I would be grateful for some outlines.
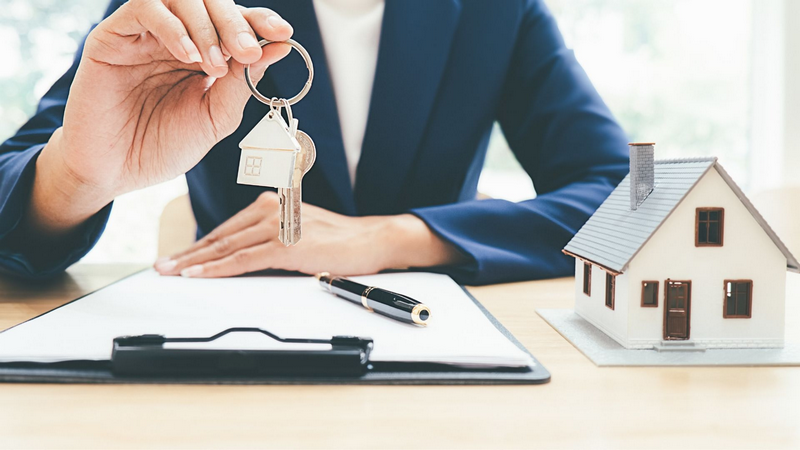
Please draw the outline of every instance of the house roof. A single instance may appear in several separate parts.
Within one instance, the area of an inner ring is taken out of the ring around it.
[[[796,272],[800,272],[800,265],[794,257],[728,174],[714,158],[695,158],[654,161],[655,188],[636,210],[630,210],[630,175],[626,176],[566,246],[564,252],[593,262],[615,272],[622,273],[630,262],[703,176],[714,167],[787,259],[787,269]]]
[[[244,138],[239,144],[240,148],[264,149],[293,150],[300,147],[294,137],[289,134],[287,125],[279,115],[271,117],[269,113],[256,124],[256,125]]]

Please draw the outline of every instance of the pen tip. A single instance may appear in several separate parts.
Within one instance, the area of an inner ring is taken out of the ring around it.
[[[324,277],[330,277],[330,273],[326,272],[320,272],[322,273],[317,273],[315,276],[316,279],[319,280]]]

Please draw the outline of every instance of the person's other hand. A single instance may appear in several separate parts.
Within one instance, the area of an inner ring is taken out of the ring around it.
[[[422,220],[412,215],[353,217],[337,214],[309,204],[302,205],[302,240],[294,246],[286,247],[278,240],[279,218],[279,202],[275,192],[265,192],[258,200],[218,227],[187,250],[171,257],[156,261],[155,268],[161,275],[182,275],[186,277],[227,277],[268,269],[290,270],[310,274],[326,271],[342,275],[372,274],[390,268],[427,267],[456,263],[462,258],[456,250],[436,236]]]
[[[171,179],[186,172],[198,163],[215,144],[232,133],[240,124],[244,107],[251,94],[243,78],[244,65],[251,64],[254,81],[261,78],[268,65],[281,59],[291,50],[287,44],[258,45],[257,35],[272,41],[282,41],[292,37],[292,27],[277,14],[269,9],[239,7],[231,0],[130,0],[99,24],[88,36],[80,64],[70,90],[62,128],[56,131],[38,159],[32,204],[44,229],[50,224],[55,231],[86,219],[121,194]],[[62,194],[59,204],[54,199],[56,194]]]

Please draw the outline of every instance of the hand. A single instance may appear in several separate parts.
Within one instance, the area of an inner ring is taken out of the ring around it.
[[[118,195],[174,178],[194,167],[215,144],[232,133],[240,124],[244,107],[251,94],[243,78],[243,65],[252,64],[252,76],[257,82],[269,65],[287,55],[291,47],[282,43],[260,48],[255,35],[278,42],[290,38],[293,31],[290,25],[270,9],[237,7],[232,0],[131,0],[98,25],[88,36],[81,61],[69,94],[62,128],[56,131],[38,159],[32,204],[34,219],[46,229],[67,228],[91,216]]]
[[[303,238],[296,246],[286,247],[277,239],[279,224],[279,207],[277,194],[266,191],[258,200],[218,227],[187,250],[169,258],[157,261],[154,268],[162,275],[181,275],[187,277],[227,277],[267,269],[279,269],[312,274],[325,271],[342,275],[372,274],[390,268],[427,267],[457,263],[462,258],[456,250],[436,236],[422,220],[413,215],[354,217],[337,214],[312,205],[302,204]]]

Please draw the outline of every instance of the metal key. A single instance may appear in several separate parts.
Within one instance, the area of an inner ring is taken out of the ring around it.
[[[298,243],[302,237],[301,221],[302,217],[301,207],[302,203],[302,179],[314,164],[316,157],[316,151],[314,142],[305,132],[298,130],[295,136],[301,147],[296,160],[294,173],[292,179],[292,187],[279,189],[278,193],[280,202],[280,221],[279,240],[285,245],[289,246]]]
[[[279,199],[279,240],[286,246],[295,245],[301,238],[302,177],[311,169],[316,157],[316,150],[313,142],[308,135],[297,128],[298,122],[293,118],[291,106],[301,100],[309,92],[314,76],[314,68],[309,53],[296,41],[290,39],[283,42],[299,52],[305,61],[308,72],[308,79],[299,93],[292,98],[269,98],[260,93],[250,75],[250,65],[244,66],[244,77],[248,87],[255,98],[270,107],[270,111],[245,138],[239,145],[242,150],[237,179],[237,183],[268,187],[276,187]],[[288,123],[283,122],[281,110],[287,111]],[[258,44],[262,47],[272,42],[261,39]]]

